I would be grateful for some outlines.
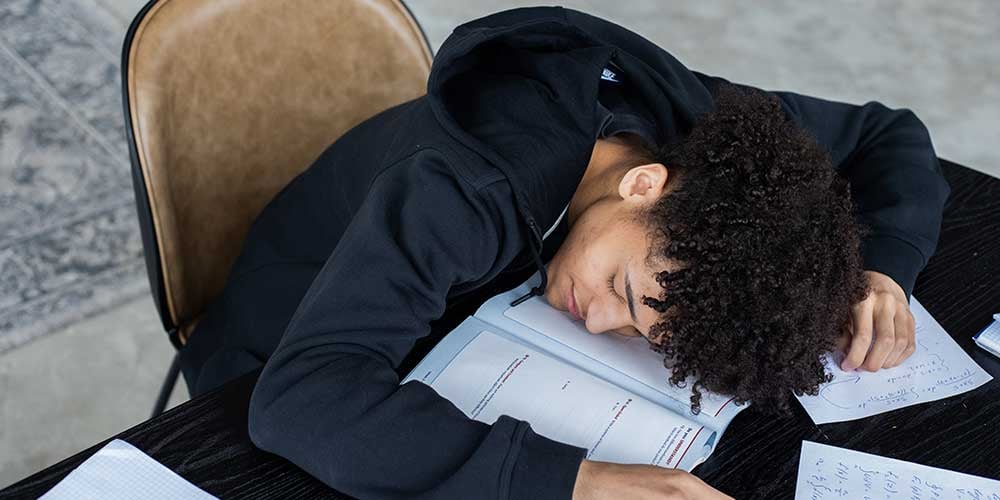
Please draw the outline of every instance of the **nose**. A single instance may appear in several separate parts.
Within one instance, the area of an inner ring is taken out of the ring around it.
[[[626,309],[623,317],[620,304],[611,303],[610,304],[595,297],[589,302],[585,308],[581,308],[579,312],[584,319],[586,328],[590,334],[618,333],[612,330],[625,328],[630,325],[630,317]]]

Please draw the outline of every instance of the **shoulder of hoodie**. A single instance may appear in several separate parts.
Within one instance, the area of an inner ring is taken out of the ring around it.
[[[473,192],[482,195],[486,193],[492,194],[498,189],[511,192],[507,177],[497,169],[492,169],[485,175],[476,175],[469,167],[468,160],[445,145],[439,143],[435,144],[422,144],[415,146],[406,153],[386,163],[371,181],[374,185],[383,174],[398,169],[418,169],[413,179],[421,181],[431,181],[433,175],[439,175],[443,173],[452,178],[462,187],[462,191]],[[479,163],[487,163],[482,158],[472,161]]]
[[[514,259],[524,245],[524,233],[521,228],[521,219],[515,204],[512,186],[504,174],[470,178],[467,170],[456,166],[463,161],[462,155],[449,151],[448,145],[440,144],[423,144],[384,166],[372,180],[373,185],[386,175],[384,181],[404,184],[407,192],[416,193],[416,202],[432,204],[447,212],[440,220],[461,221],[478,214],[479,220],[490,221],[482,229],[496,236],[503,244],[494,249],[497,253],[494,259],[489,276],[495,276],[496,271],[503,268]],[[480,238],[467,232],[472,226],[464,226],[464,237]]]
[[[361,125],[371,128],[369,134],[381,135],[384,141],[384,133],[391,130],[391,135],[384,147],[385,154],[381,156],[380,172],[372,178],[373,183],[384,171],[394,168],[433,168],[437,165],[447,169],[450,174],[460,181],[466,189],[479,193],[501,191],[512,192],[506,174],[482,156],[449,135],[438,123],[430,109],[426,94],[400,105],[393,107]],[[433,161],[421,163],[420,159],[429,159]],[[388,126],[378,126],[379,121]]]
[[[489,214],[496,230],[505,233],[517,232],[519,216],[514,202],[513,189],[506,175],[481,156],[468,150],[462,145],[433,133],[427,134],[425,129],[411,134],[401,131],[404,137],[391,140],[377,173],[370,180],[368,192],[381,180],[392,178],[391,182],[401,182],[411,185],[406,189],[415,189],[434,197],[454,193],[456,202],[448,205],[459,211],[464,207]],[[437,127],[437,122],[425,124],[428,129]]]

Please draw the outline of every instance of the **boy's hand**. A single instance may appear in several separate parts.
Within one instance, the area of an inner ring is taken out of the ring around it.
[[[915,323],[903,290],[893,279],[886,275],[875,271],[864,271],[870,281],[871,291],[865,299],[852,306],[852,330],[848,345],[847,355],[841,364],[841,369],[851,371],[859,367],[874,372],[881,368],[890,368],[896,366],[911,355],[915,350]]]
[[[648,499],[652,500],[689,499],[732,500],[732,498],[716,490],[697,477],[683,470],[669,469],[647,464],[620,464],[609,462],[585,460],[581,464],[573,491],[572,500],[614,500],[626,498],[639,500]]]

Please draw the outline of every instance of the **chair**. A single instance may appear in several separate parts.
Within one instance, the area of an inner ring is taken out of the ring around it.
[[[221,291],[250,226],[262,209],[289,181],[311,164],[330,143],[354,126],[382,110],[424,94],[433,54],[424,32],[401,0],[150,0],[135,17],[126,35],[121,59],[123,104],[133,183],[148,276],[156,308],[171,343],[180,350],[205,309]],[[153,416],[162,412],[178,377],[179,363],[176,353],[154,407]]]

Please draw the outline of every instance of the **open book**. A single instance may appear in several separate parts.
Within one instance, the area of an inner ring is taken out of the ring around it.
[[[515,289],[489,298],[478,310],[445,336],[400,383],[416,379],[432,387],[472,418],[492,425],[502,413],[528,422],[539,435],[587,449],[587,459],[620,463],[648,464],[690,471],[709,456],[731,420],[748,405],[737,405],[731,398],[702,391],[701,413],[693,415],[690,409],[691,381],[683,389],[669,384],[670,371],[664,366],[663,355],[652,350],[645,337],[628,337],[612,333],[593,335],[567,312],[553,308],[542,296],[535,296],[513,308],[508,305],[541,281],[539,271]]]

